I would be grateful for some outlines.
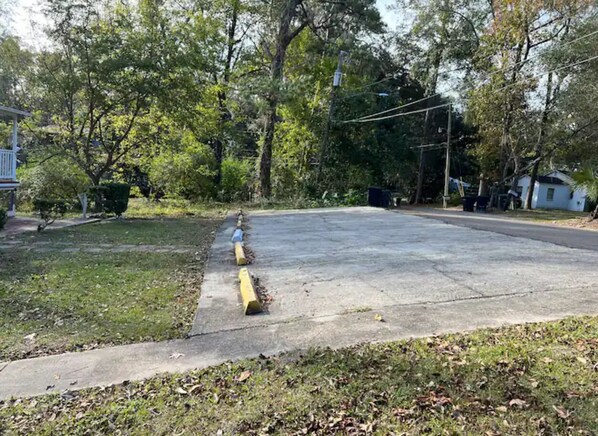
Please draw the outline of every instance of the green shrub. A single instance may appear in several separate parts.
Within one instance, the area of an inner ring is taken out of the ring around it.
[[[0,230],[3,229],[7,221],[8,217],[6,209],[0,208]]]
[[[86,192],[90,184],[90,180],[81,169],[68,160],[56,156],[38,165],[34,165],[30,164],[21,166],[17,169],[17,175],[21,185],[17,192],[18,200],[21,209],[31,208],[34,199],[45,198],[52,198],[70,200],[75,200],[80,193]]]
[[[129,184],[120,182],[105,182],[100,185],[90,188],[90,194],[95,200],[95,212],[99,213],[114,214],[119,217],[127,210],[131,187]]]
[[[68,208],[67,202],[63,200],[43,199],[35,199],[33,203],[35,210],[39,213],[40,217],[43,221],[43,223],[38,225],[38,232],[43,231],[47,226],[52,224],[55,220],[64,216]]]
[[[250,199],[250,191],[252,164],[248,161],[239,160],[229,157],[222,162],[221,171],[221,175],[220,190],[219,194],[222,201],[246,201]]]
[[[114,213],[118,218],[127,210],[131,185],[124,183],[110,182],[100,185],[104,188],[103,195],[103,208],[105,213]]]
[[[454,192],[450,194],[450,198],[448,202],[449,205],[452,206],[458,206],[462,204],[462,198],[459,192]]]
[[[198,200],[214,196],[215,159],[211,150],[206,144],[195,142],[188,139],[189,145],[181,152],[168,151],[161,154],[152,160],[149,170],[149,180],[153,187],[172,198],[181,198],[191,200]]]

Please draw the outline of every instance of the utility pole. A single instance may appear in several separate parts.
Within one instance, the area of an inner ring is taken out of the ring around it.
[[[341,86],[342,78],[342,67],[344,62],[344,58],[348,53],[342,50],[339,53],[337,68],[334,74],[333,81],[333,85],[331,91],[329,111],[328,112],[326,128],[324,134],[321,150],[316,182],[319,183],[324,165],[325,158],[328,147],[329,136],[336,97],[336,89]]]
[[[419,204],[422,203],[422,196],[424,176],[425,166],[425,148],[422,146],[427,143],[427,133],[428,127],[429,111],[426,110],[425,114],[424,127],[424,132],[421,144],[420,151],[418,173],[416,192],[415,200],[415,204]]]
[[[451,124],[452,106],[450,103],[448,106],[447,138],[446,151],[445,174],[445,179],[443,201],[443,208],[447,209],[449,197],[450,168],[451,138]]]

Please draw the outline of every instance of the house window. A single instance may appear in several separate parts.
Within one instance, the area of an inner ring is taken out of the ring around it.
[[[554,197],[555,189],[553,188],[548,188],[547,193],[547,201],[553,201]]]

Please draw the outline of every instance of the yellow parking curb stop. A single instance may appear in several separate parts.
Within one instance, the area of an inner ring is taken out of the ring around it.
[[[245,315],[262,312],[262,308],[260,303],[256,292],[254,288],[253,281],[251,277],[248,269],[244,267],[239,272],[240,287],[240,291],[243,302],[244,311]]]
[[[247,264],[247,260],[244,251],[243,246],[241,242],[235,242],[234,245],[235,254],[237,265],[242,266],[240,265],[245,265]]]

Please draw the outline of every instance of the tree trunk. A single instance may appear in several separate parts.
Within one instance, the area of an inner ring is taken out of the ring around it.
[[[430,97],[436,94],[436,91],[440,66],[444,49],[443,40],[441,40],[438,46],[433,53],[432,67],[432,72],[428,74],[427,88],[425,95],[426,97]],[[425,174],[425,149],[421,147],[420,152],[418,174],[415,201],[416,204],[421,204],[422,202],[424,176]],[[425,115],[423,136],[421,146],[427,145],[429,125],[429,111],[425,111]],[[429,98],[426,102],[426,108],[431,106],[430,100]]]
[[[535,188],[535,184],[537,180],[540,162],[539,156],[540,150],[537,146],[535,154],[537,160],[534,163],[530,176],[530,180],[524,206],[525,209],[532,209],[533,196]]]
[[[277,120],[277,108],[279,100],[279,88],[282,78],[285,59],[287,49],[292,40],[306,24],[302,24],[298,29],[291,30],[291,24],[296,15],[298,6],[301,0],[284,0],[281,9],[277,35],[275,53],[272,60],[270,70],[270,75],[272,82],[272,88],[267,97],[268,107],[263,141],[259,161],[259,195],[263,198],[269,198],[271,195],[271,176],[272,150],[273,142]]]
[[[240,2],[236,0],[232,4],[232,9],[230,21],[227,27],[227,44],[226,59],[224,67],[224,71],[222,77],[222,83],[226,89],[229,84],[235,49],[237,42],[235,38],[239,12]],[[220,114],[219,119],[219,130],[220,134],[225,131],[226,125],[231,119],[231,114],[228,109],[227,104],[227,95],[225,90],[218,91],[218,105]],[[215,179],[216,184],[220,186],[222,171],[222,163],[224,155],[224,150],[222,138],[218,137],[213,142],[214,151],[217,167],[217,173]]]
[[[543,143],[546,133],[546,128],[548,123],[549,113],[552,97],[552,85],[553,73],[549,72],[547,80],[547,84],[545,102],[537,141],[534,148],[534,156],[535,160],[530,178],[530,182],[526,196],[524,208],[527,209],[532,209],[532,201],[540,163]]]

